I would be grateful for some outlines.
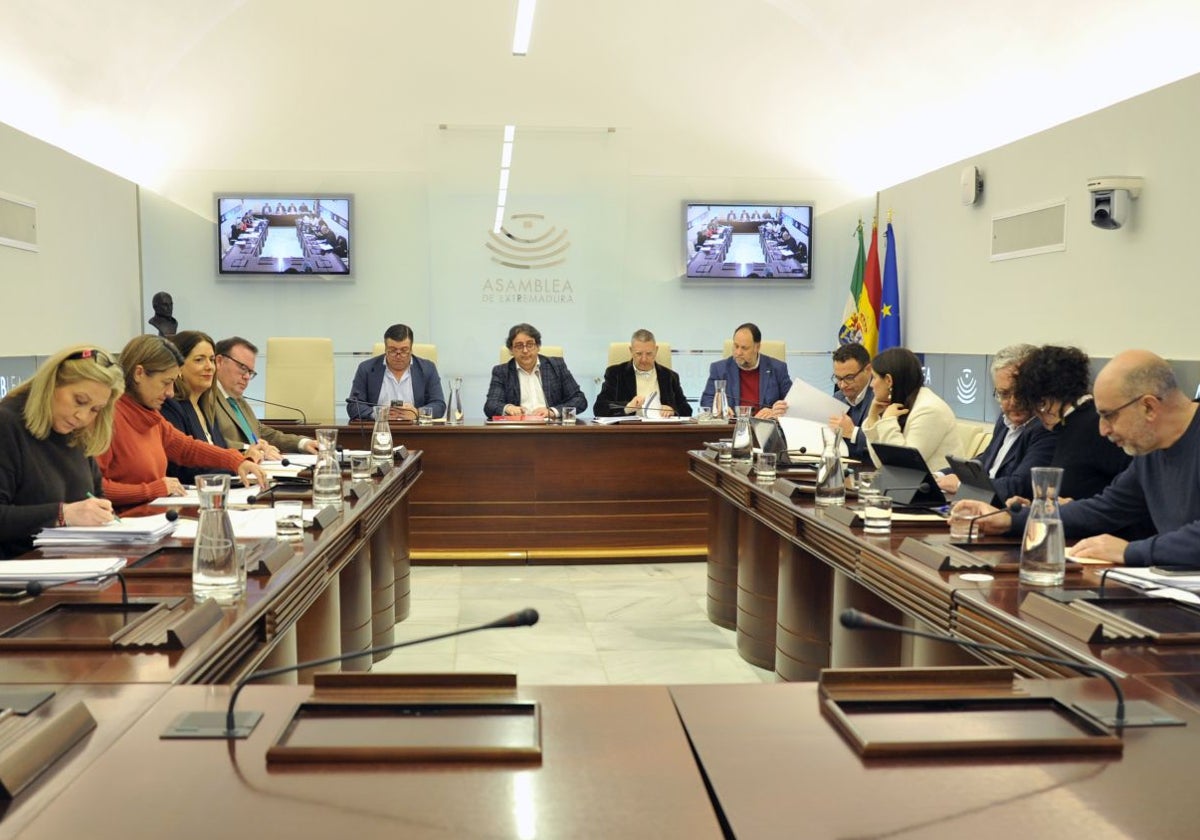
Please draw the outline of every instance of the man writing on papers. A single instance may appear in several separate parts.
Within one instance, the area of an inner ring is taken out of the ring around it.
[[[658,411],[647,412],[655,417],[692,416],[691,408],[683,393],[678,375],[673,371],[656,363],[658,348],[654,336],[649,330],[640,329],[633,333],[630,346],[631,361],[612,365],[606,369],[603,385],[594,403],[593,414],[597,417],[613,417],[636,414],[651,395],[657,394]]]
[[[758,418],[775,418],[783,415],[787,408],[784,398],[792,383],[786,362],[769,357],[761,354],[761,331],[754,323],[744,323],[737,328],[733,336],[733,351],[731,357],[712,363],[708,379],[699,405],[706,408],[712,407],[716,381],[724,381],[730,408],[745,405],[753,406]]]
[[[1180,390],[1168,362],[1145,350],[1130,350],[1115,356],[1097,376],[1093,391],[1100,432],[1134,459],[1099,495],[1062,505],[1061,514],[1067,539],[1083,538],[1072,548],[1073,555],[1134,566],[1179,565],[1200,568],[1200,421],[1196,405]],[[1002,513],[977,522],[985,533],[1021,533],[1027,515]],[[1157,534],[1151,538],[1127,541],[1112,535],[1116,531],[1151,521]],[[954,508],[976,516],[996,509],[980,502],[961,501]]]
[[[304,452],[315,454],[318,449],[315,440],[274,429],[261,423],[244,397],[244,393],[250,381],[257,375],[256,367],[257,347],[245,339],[236,336],[216,342],[216,391],[214,403],[214,421],[228,446],[245,450],[259,445],[266,460],[280,460],[282,452]]]

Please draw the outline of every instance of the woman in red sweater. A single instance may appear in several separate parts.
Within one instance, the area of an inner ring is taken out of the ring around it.
[[[267,486],[265,475],[254,462],[246,459],[239,452],[214,446],[181,433],[162,416],[159,409],[174,393],[174,386],[183,358],[175,346],[159,336],[142,335],[131,340],[121,352],[120,361],[125,373],[126,390],[115,406],[112,441],[109,450],[96,458],[103,476],[104,494],[120,511],[164,496],[184,494],[179,479],[165,476],[168,462],[189,466],[229,470],[238,474],[247,485],[252,474],[263,488]]]

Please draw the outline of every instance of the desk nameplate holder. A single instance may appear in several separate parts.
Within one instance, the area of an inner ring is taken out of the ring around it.
[[[961,572],[978,571],[998,573],[1015,573],[1019,571],[1019,553],[1009,544],[974,543],[979,553],[948,542],[948,536],[932,537],[906,537],[898,549],[900,553],[939,572]],[[1082,565],[1067,560],[1065,571],[1068,575],[1082,573]]]
[[[86,603],[58,602],[0,633],[0,650],[54,649],[59,650],[103,649],[184,649],[220,620],[222,611],[215,601],[207,599],[189,609],[192,598],[177,597],[168,599],[132,599],[127,603]],[[125,618],[130,614],[136,614],[132,621]]]
[[[1170,599],[1139,596],[1117,597],[1098,596],[1093,593],[1063,600],[1040,593],[1030,593],[1019,605],[1020,614],[1038,619],[1076,639],[1092,644],[1140,643],[1169,644],[1195,644],[1200,642],[1200,608]]]
[[[337,520],[341,515],[341,511],[332,505],[328,505],[317,512],[313,520],[313,527],[319,529],[324,529]]]
[[[1029,696],[1014,687],[1012,668],[917,668],[918,674],[895,674],[909,669],[827,669],[821,672],[818,695],[822,713],[862,758],[883,758],[953,756],[1034,756],[1073,754],[1117,755],[1123,751],[1123,740],[1080,711],[1054,698]]]
[[[19,718],[6,711],[0,718],[0,799],[12,800],[92,730],[96,727],[96,722],[86,705],[81,701],[48,720]]]

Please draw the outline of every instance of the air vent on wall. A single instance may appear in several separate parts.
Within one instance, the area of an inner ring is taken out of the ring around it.
[[[1065,250],[1065,199],[994,216],[992,221],[991,260],[1003,260]]]
[[[0,245],[14,247],[32,251],[38,251],[37,238],[36,206],[33,202],[13,196],[0,193]]]

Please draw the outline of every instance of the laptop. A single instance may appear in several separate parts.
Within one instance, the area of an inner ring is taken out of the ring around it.
[[[871,447],[880,465],[876,482],[881,491],[892,498],[895,505],[904,507],[937,508],[947,504],[947,499],[937,484],[919,451],[915,448],[874,442]]]
[[[998,495],[990,476],[987,471],[978,460],[966,459],[949,454],[947,460],[953,474],[960,479],[960,485],[955,495],[955,499],[971,499],[993,504]]]

